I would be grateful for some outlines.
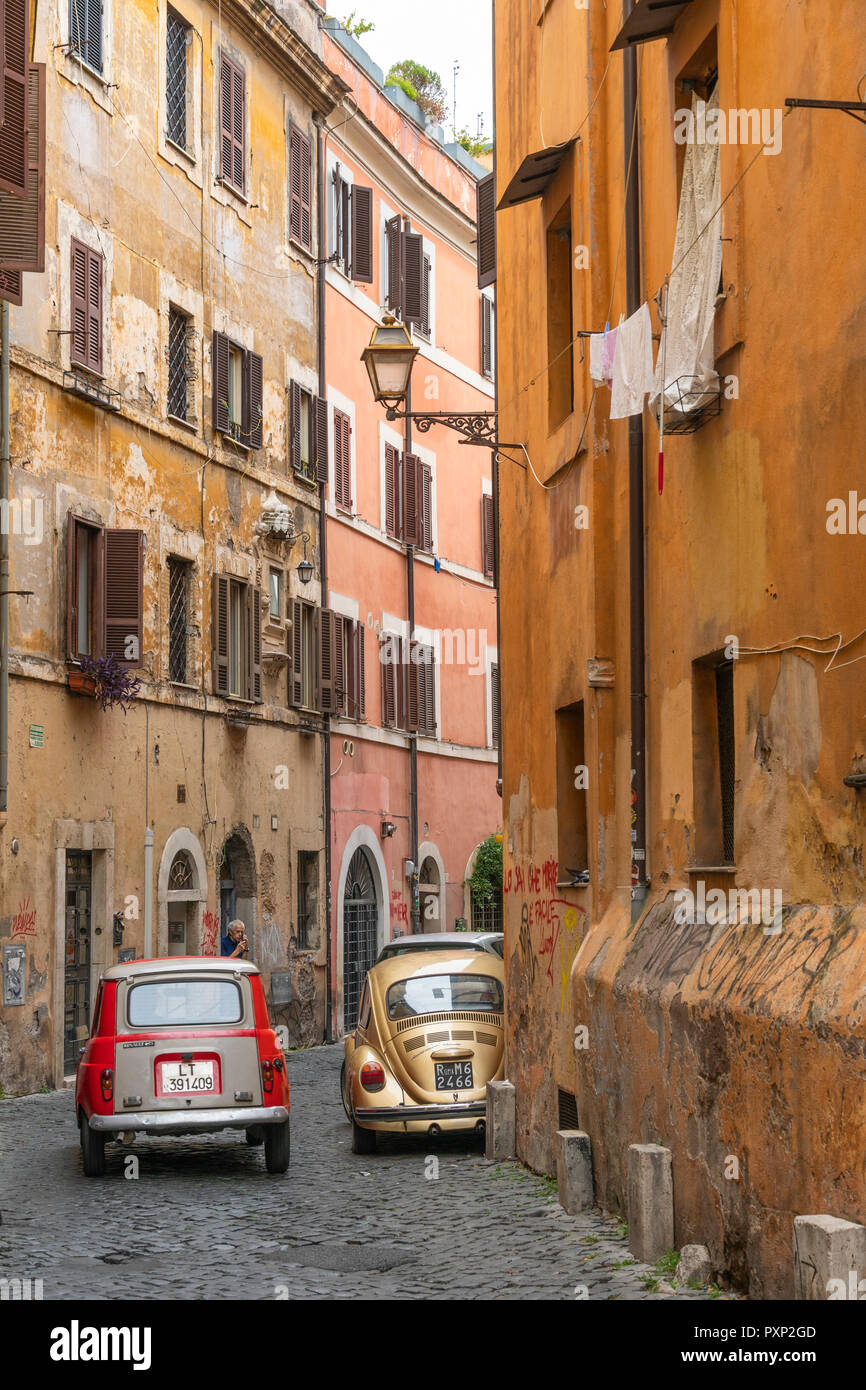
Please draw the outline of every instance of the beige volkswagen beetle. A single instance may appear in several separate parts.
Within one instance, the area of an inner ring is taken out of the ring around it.
[[[370,970],[363,989],[356,1030],[346,1038],[341,1080],[343,1104],[352,1126],[354,1153],[374,1152],[377,1132],[438,1134],[453,1131],[484,1131],[487,1083],[503,1076],[504,961],[490,952],[442,949],[400,954],[380,961]]]

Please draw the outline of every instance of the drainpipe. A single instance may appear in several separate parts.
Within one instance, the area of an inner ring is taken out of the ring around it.
[[[635,816],[632,828],[632,922],[640,915],[647,895],[646,860],[646,793],[645,592],[644,447],[642,415],[628,417],[629,500],[630,669],[631,737],[631,786]],[[624,140],[627,315],[636,313],[641,304],[640,160],[640,132],[634,120],[638,99],[636,51],[630,46],[624,52]],[[623,0],[623,23],[634,9],[634,0]]]
[[[153,857],[154,835],[149,823],[149,768],[150,754],[149,731],[149,703],[145,702],[144,706],[145,720],[145,825],[144,848],[144,928],[143,959],[153,958]]]
[[[418,800],[419,796],[418,769],[417,733],[409,733],[410,770],[409,821],[410,857],[415,867],[410,886],[411,893],[410,914],[412,935],[421,932],[419,895],[417,886],[420,872],[418,860],[419,841],[418,826]],[[415,585],[414,563],[415,549],[413,545],[407,545],[407,604],[410,644],[415,632]],[[406,401],[407,418],[405,422],[404,453],[409,455],[412,450],[412,426],[411,419],[412,401],[410,380]],[[401,304],[405,303],[405,274],[401,264]],[[404,230],[409,233],[411,226],[409,218],[404,218]]]
[[[319,114],[315,113],[317,152],[317,210],[318,232],[317,301],[317,347],[318,395],[324,399],[327,390],[326,365],[326,266],[328,255],[327,242],[326,191],[326,155],[325,122]],[[323,744],[323,814],[325,834],[326,929],[325,1042],[334,1041],[334,1002],[332,998],[333,976],[331,956],[332,936],[332,913],[331,790],[331,749],[330,716],[325,713]],[[323,479],[319,484],[320,530],[320,567],[322,606],[327,606],[327,522],[325,492],[326,485]]]
[[[10,379],[9,304],[4,299],[0,304],[0,500],[3,524],[0,528],[0,828],[5,825],[8,807],[8,721],[9,699],[9,591],[10,575],[9,552],[10,437]]]

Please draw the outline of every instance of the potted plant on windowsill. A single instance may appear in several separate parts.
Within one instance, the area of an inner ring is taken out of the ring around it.
[[[95,676],[78,667],[67,671],[67,682],[70,692],[75,695],[93,698],[97,695],[97,682]]]
[[[142,682],[117,661],[112,654],[98,659],[82,657],[79,671],[69,671],[69,689],[76,689],[72,679],[77,678],[77,693],[86,693],[99,701],[104,712],[118,705],[125,714],[128,707],[137,698]]]

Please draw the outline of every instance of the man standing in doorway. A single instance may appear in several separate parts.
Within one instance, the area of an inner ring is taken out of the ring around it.
[[[245,924],[239,919],[233,919],[227,926],[226,933],[221,940],[221,957],[246,958],[249,950],[248,943],[245,932]]]

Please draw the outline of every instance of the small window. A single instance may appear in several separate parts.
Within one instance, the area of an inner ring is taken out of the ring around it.
[[[311,392],[296,381],[292,381],[289,388],[290,400],[290,464],[293,471],[311,482],[327,481],[328,471],[328,405],[324,399],[313,396]]]
[[[70,51],[78,56],[87,66],[100,75],[103,71],[103,0],[70,0],[69,9],[69,29]]]
[[[185,152],[189,150],[187,121],[188,111],[188,56],[192,33],[190,26],[171,10],[168,10],[166,24],[166,138]]]
[[[493,495],[484,493],[482,497],[482,555],[483,571],[486,577],[493,579],[495,572],[495,507]]]
[[[269,569],[269,609],[268,613],[269,619],[272,623],[282,623],[284,612],[284,585],[285,581],[283,569],[272,566]]]
[[[169,310],[168,358],[168,415],[185,422],[188,420],[190,401],[189,343],[191,324],[189,316],[172,306]]]
[[[229,347],[228,391],[227,398],[229,421],[229,433],[235,438],[239,437],[243,428],[243,351],[232,343]]]
[[[495,314],[493,300],[488,294],[481,294],[481,373],[487,378],[492,380],[494,376],[495,356]]]
[[[189,602],[191,587],[192,566],[189,561],[171,555],[168,560],[169,584],[169,680],[174,683],[188,684],[188,648]]]
[[[585,763],[584,706],[581,701],[556,711],[555,721],[556,743],[556,776],[558,855],[561,876],[566,881],[586,872],[589,866],[587,831],[588,769]]]
[[[318,900],[319,856],[317,852],[299,851],[297,858],[297,889],[298,895],[297,940],[298,950],[316,949],[318,942],[317,922]]]
[[[573,411],[573,368],[572,249],[571,204],[567,202],[553,220],[547,230],[547,316],[548,360],[551,365],[547,373],[549,426],[551,432],[564,422]]]
[[[300,600],[292,600],[292,629],[289,637],[291,662],[288,679],[289,683],[288,702],[291,707],[316,711],[318,702],[319,636],[318,612],[314,606]]]
[[[695,823],[695,862],[706,867],[735,863],[735,752],[733,663],[720,652],[693,663],[693,799]]]
[[[70,629],[72,638],[69,655],[75,659],[98,656],[100,643],[95,623],[98,593],[99,562],[101,547],[101,531],[71,517],[69,523],[70,531],[69,554],[71,563],[70,584],[71,614]]]
[[[213,423],[216,430],[250,450],[259,450],[263,443],[263,365],[261,356],[232,341],[224,334],[214,331],[212,345],[212,380]]]
[[[142,650],[144,533],[134,529],[104,527],[69,515],[67,532],[67,659],[77,661],[86,656],[94,659],[110,655],[122,666],[139,667]]]
[[[212,671],[214,692],[225,697],[261,701],[261,608],[259,591],[246,582],[228,575],[214,575],[212,602]]]
[[[372,1005],[371,994],[369,984],[369,978],[367,978],[364,983],[361,1001],[359,1006],[358,1025],[358,1029],[366,1029],[369,1023],[372,1009]]]

